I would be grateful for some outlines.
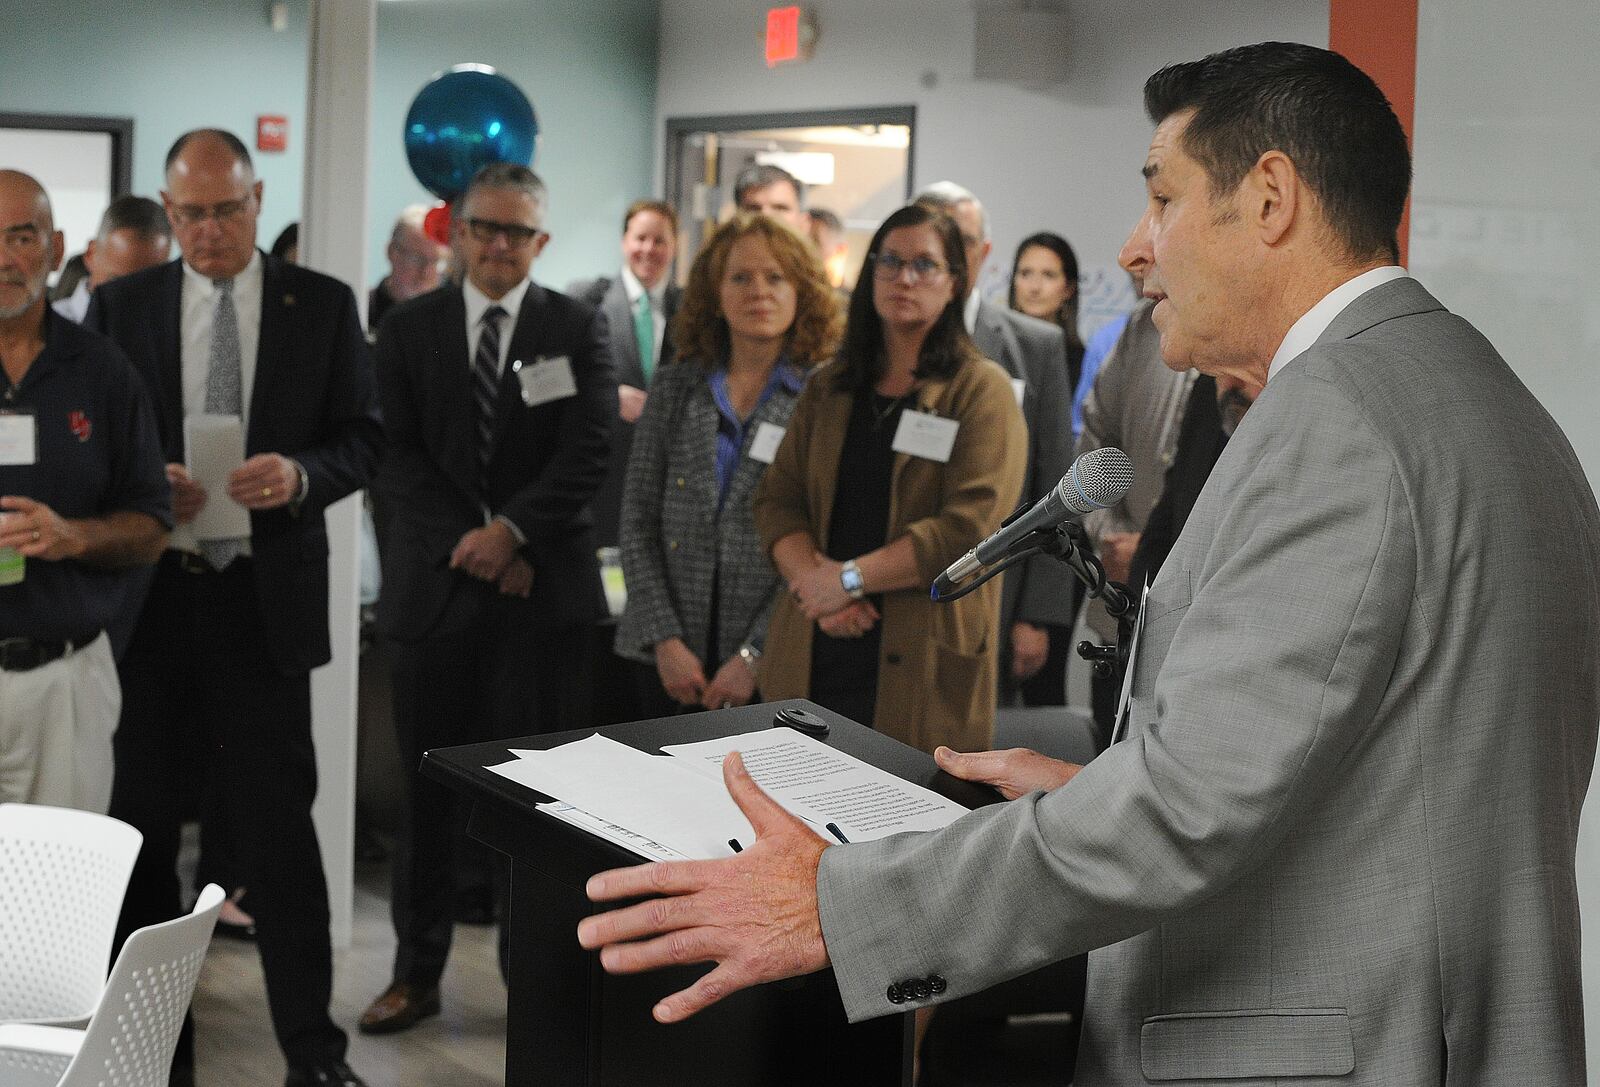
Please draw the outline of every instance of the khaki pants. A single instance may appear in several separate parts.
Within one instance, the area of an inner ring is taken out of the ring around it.
[[[121,708],[121,691],[108,637],[103,631],[91,644],[25,673],[0,670],[0,802],[20,802],[68,807],[104,813],[109,805],[113,771],[112,742]]]

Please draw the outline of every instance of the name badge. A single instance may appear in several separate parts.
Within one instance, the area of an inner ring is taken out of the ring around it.
[[[774,424],[770,422],[762,421],[758,425],[750,444],[748,456],[764,464],[772,464],[776,453],[786,433],[786,428]]]
[[[892,446],[894,452],[907,454],[942,463],[948,463],[960,426],[958,421],[922,412],[907,409],[902,411]]]
[[[1019,409],[1023,407],[1026,390],[1026,382],[1020,378],[1011,378],[1010,382]]]
[[[540,358],[530,365],[525,365],[518,359],[512,365],[519,382],[521,396],[525,405],[531,407],[575,396],[577,389],[569,357]]]
[[[0,412],[0,466],[28,466],[37,463],[37,433],[35,416],[30,412]]]

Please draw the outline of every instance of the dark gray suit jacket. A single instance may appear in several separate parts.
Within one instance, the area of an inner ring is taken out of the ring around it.
[[[851,1018],[907,1010],[885,999],[888,982],[939,973],[949,999],[1093,947],[1077,1080],[1080,1085],[1240,1080],[1259,1085],[1295,1076],[1362,1085],[1582,1084],[1584,1043],[1575,856],[1580,808],[1591,776],[1600,704],[1600,509],[1563,433],[1483,337],[1408,278],[1373,288],[1345,309],[1316,343],[1272,378],[1220,458],[1147,600],[1128,734],[1062,788],[971,813],[945,832],[827,850],[818,879],[822,926]]]
[[[1058,326],[996,305],[981,299],[972,338],[980,351],[1025,384],[1022,407],[1029,443],[1027,471],[1021,501],[1030,506],[1055,485],[1070,467],[1072,454],[1071,409],[1073,390],[1068,382],[1068,360],[1064,335]],[[1005,575],[1001,609],[1001,643],[1009,645],[1009,628],[1014,620],[1071,627],[1074,621],[1075,580],[1067,567],[1052,558],[1040,556]]]

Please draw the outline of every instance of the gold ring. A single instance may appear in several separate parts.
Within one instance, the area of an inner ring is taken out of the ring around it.
[[[32,542],[38,542],[41,538],[41,533],[39,529],[34,529],[32,533]]]
[[[270,498],[272,495],[272,488],[270,486],[262,488],[261,494],[263,498]]]

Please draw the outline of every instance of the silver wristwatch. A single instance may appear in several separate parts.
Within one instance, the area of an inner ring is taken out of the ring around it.
[[[737,652],[738,658],[750,669],[753,674],[757,672],[761,651],[747,643],[740,646]]]
[[[846,593],[854,600],[860,600],[866,595],[862,573],[856,560],[852,559],[844,563],[841,569],[840,576],[841,585]]]

